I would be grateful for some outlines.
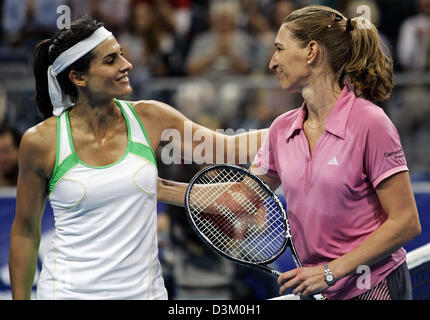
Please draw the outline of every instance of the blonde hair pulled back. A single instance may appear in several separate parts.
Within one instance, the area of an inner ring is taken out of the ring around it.
[[[327,50],[329,64],[333,71],[341,88],[345,85],[348,78],[354,86],[354,90],[357,96],[373,101],[383,101],[388,99],[394,86],[393,79],[393,62],[388,50],[380,39],[377,29],[371,22],[360,17],[348,19],[336,10],[323,6],[308,6],[292,12],[283,22],[294,37],[305,47],[313,39]]]

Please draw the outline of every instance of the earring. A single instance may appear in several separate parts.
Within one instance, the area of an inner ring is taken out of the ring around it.
[[[307,62],[307,64],[310,64],[311,63],[309,59]]]

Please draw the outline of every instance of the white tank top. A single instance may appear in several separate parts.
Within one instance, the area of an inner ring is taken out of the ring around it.
[[[138,116],[131,105],[127,102],[115,100],[127,123],[128,143],[126,151],[120,160],[110,165],[99,167],[90,166],[80,161],[75,151],[71,135],[69,116],[67,111],[57,118],[57,151],[55,168],[49,183],[49,200],[54,212],[55,224],[55,233],[48,253],[44,260],[37,290],[37,299],[168,299],[158,258],[157,229],[157,170],[155,157],[144,128]]]

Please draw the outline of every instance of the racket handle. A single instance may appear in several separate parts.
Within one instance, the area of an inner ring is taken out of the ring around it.
[[[273,269],[270,270],[273,276],[274,275],[275,277],[279,277],[281,274],[282,273],[276,270],[271,270]]]
[[[315,294],[311,296],[313,297],[312,298],[316,300],[324,300],[328,299],[321,294]],[[279,271],[267,268],[266,271],[270,271],[272,275],[277,276],[275,277],[279,277],[281,275],[281,271],[280,273]]]

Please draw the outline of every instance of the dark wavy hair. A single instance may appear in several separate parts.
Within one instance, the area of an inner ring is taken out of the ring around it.
[[[40,112],[44,119],[48,118],[52,116],[53,108],[49,95],[47,73],[48,68],[60,54],[79,42],[88,37],[104,24],[89,16],[85,16],[72,21],[70,29],[64,29],[60,30],[49,39],[46,39],[37,44],[34,54],[33,68],[35,79],[36,99],[36,103]],[[57,76],[58,81],[64,93],[68,95],[74,103],[78,97],[78,92],[76,86],[69,80],[68,75],[71,70],[82,72],[88,71],[90,63],[94,57],[93,53],[89,52],[66,69]]]

